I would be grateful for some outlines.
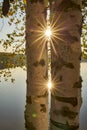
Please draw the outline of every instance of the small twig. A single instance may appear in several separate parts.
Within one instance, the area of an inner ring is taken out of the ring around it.
[[[17,49],[25,43],[22,43],[15,48]]]

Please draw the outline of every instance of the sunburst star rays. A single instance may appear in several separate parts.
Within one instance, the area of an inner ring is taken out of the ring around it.
[[[59,20],[61,16],[56,19],[54,16],[51,22],[50,23],[50,27],[51,31],[50,35],[51,33],[50,38],[50,43],[52,47],[52,48],[54,51],[54,53],[58,53],[56,51],[55,45],[53,44],[59,44],[60,40],[62,42],[64,42],[64,39],[62,38],[64,34],[63,31],[64,33],[64,29],[65,31],[67,27],[65,25],[66,22],[65,21],[61,23],[58,23],[61,21]],[[43,53],[46,48],[47,40],[46,31],[47,27],[46,20],[43,19],[43,21],[39,21],[42,19],[37,19],[39,20],[35,20],[38,22],[38,26],[36,30],[34,30],[34,35],[35,37],[32,43],[32,45],[36,44],[38,45],[36,46],[41,48],[41,52],[40,57],[41,57]]]

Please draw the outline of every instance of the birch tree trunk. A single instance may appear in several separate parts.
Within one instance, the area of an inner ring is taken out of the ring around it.
[[[52,79],[53,85],[51,97],[51,109],[50,130],[78,130],[79,128],[79,115],[81,104],[81,86],[80,67],[81,48],[80,41],[81,31],[82,25],[81,4],[82,0],[53,0],[53,2],[51,4],[51,14],[53,14],[53,18],[52,21],[55,21],[54,29],[54,33],[56,31],[55,36],[56,36],[53,40],[55,49],[52,49]],[[55,29],[56,26],[56,30]]]
[[[29,130],[48,130],[48,110],[47,103],[48,105],[47,89],[46,82],[47,84],[46,65],[46,50],[45,43],[41,37],[42,35],[43,37],[42,31],[41,31],[45,25],[45,10],[44,1],[36,0],[38,1],[32,0],[27,0],[26,7],[26,46],[27,64],[27,84],[26,101],[25,117],[25,121],[26,129]]]

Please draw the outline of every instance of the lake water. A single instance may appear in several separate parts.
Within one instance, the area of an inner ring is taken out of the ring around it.
[[[13,79],[14,78],[15,78],[15,82],[13,83],[11,83],[10,77],[7,83],[5,80],[4,82],[3,78],[1,79],[0,86],[0,130],[25,130],[25,122],[24,115],[26,99],[26,71],[19,67],[18,67],[14,69],[11,69]],[[87,63],[81,63],[81,73],[83,80],[82,94],[83,102],[80,113],[80,130],[87,130]]]
[[[81,107],[80,116],[80,130],[87,130],[87,62],[83,63],[81,63],[81,75],[83,79],[82,88],[82,96],[83,102]]]
[[[24,127],[25,120],[24,119],[24,115],[26,96],[26,73],[23,69],[18,67],[19,68],[11,69],[13,79],[14,78],[15,78],[15,82],[13,83],[11,83],[10,77],[8,81],[9,82],[7,82],[2,79],[0,85],[0,130],[25,130]]]

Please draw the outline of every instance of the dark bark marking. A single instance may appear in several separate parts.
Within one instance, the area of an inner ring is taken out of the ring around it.
[[[60,32],[61,36],[60,38],[64,40],[66,42],[71,44],[75,42],[78,42],[79,40],[76,36],[72,36],[67,30],[64,30]]]
[[[32,64],[36,67],[39,65],[39,62],[37,61]]]
[[[70,14],[70,18],[71,16],[72,18],[76,16],[74,14]]]
[[[41,98],[46,98],[48,94],[47,90],[43,95],[39,95],[36,97]]]
[[[69,117],[67,118],[72,119],[77,118],[75,117],[79,114],[76,112],[74,112],[70,110],[67,106],[65,106],[60,109],[62,110],[54,110],[53,112],[54,114],[59,116],[60,114],[65,117]]]
[[[70,104],[74,107],[77,106],[78,102],[78,101],[76,97],[65,97],[53,96],[52,94],[52,97],[61,102],[69,103]]]
[[[36,25],[41,27],[41,24],[40,23],[36,23],[38,24]]]
[[[55,61],[51,63],[51,67],[54,68],[55,66],[55,69],[61,69],[64,65],[64,63],[62,59],[58,58],[58,61]]]
[[[36,67],[38,67],[40,64],[42,67],[45,66],[45,60],[43,59],[39,60],[41,61],[37,61],[32,64]]]
[[[45,66],[45,60],[43,59],[41,59],[39,63],[41,66]]]
[[[71,34],[70,38],[71,36],[71,42],[70,40],[71,43],[76,42],[80,41],[79,40],[76,36],[72,36]]]
[[[59,56],[57,61],[54,61],[54,64],[52,61],[51,65],[52,69],[54,66],[56,70],[58,69],[62,69],[63,66],[65,66],[71,69],[74,69],[74,65],[71,63],[65,61],[60,57]]]
[[[69,125],[69,123],[67,121],[66,124],[63,124],[55,121],[51,119],[50,120],[52,124],[53,125],[61,129],[66,130],[77,130],[79,127],[79,125],[74,126],[76,125]]]
[[[71,119],[75,118],[78,114],[77,112],[70,111],[68,107],[67,108],[66,106],[62,108],[61,112],[63,116],[67,116]]]
[[[80,10],[81,12],[81,8],[80,5],[77,4],[71,0],[63,0],[60,4],[59,6],[58,4],[57,11],[66,11],[66,13],[69,9],[76,10]]]
[[[40,104],[41,109],[39,110],[42,112],[46,112],[46,108],[45,104]]]
[[[44,3],[44,0],[30,0],[31,4],[39,2],[42,4]]]
[[[82,79],[80,75],[79,80],[79,81],[74,83],[73,88],[81,88],[82,86]]]
[[[26,98],[26,102],[30,104],[32,104],[32,100],[31,96],[27,96]]]
[[[74,68],[74,65],[71,63],[67,63],[65,66],[72,69]]]
[[[81,88],[82,86],[81,82],[79,81],[80,82],[76,82],[73,87],[76,88]]]
[[[27,86],[29,84],[28,79],[26,79]]]
[[[27,120],[25,122],[25,126],[27,130],[36,130],[36,129],[33,124],[32,122],[28,122],[28,119],[24,119]]]

